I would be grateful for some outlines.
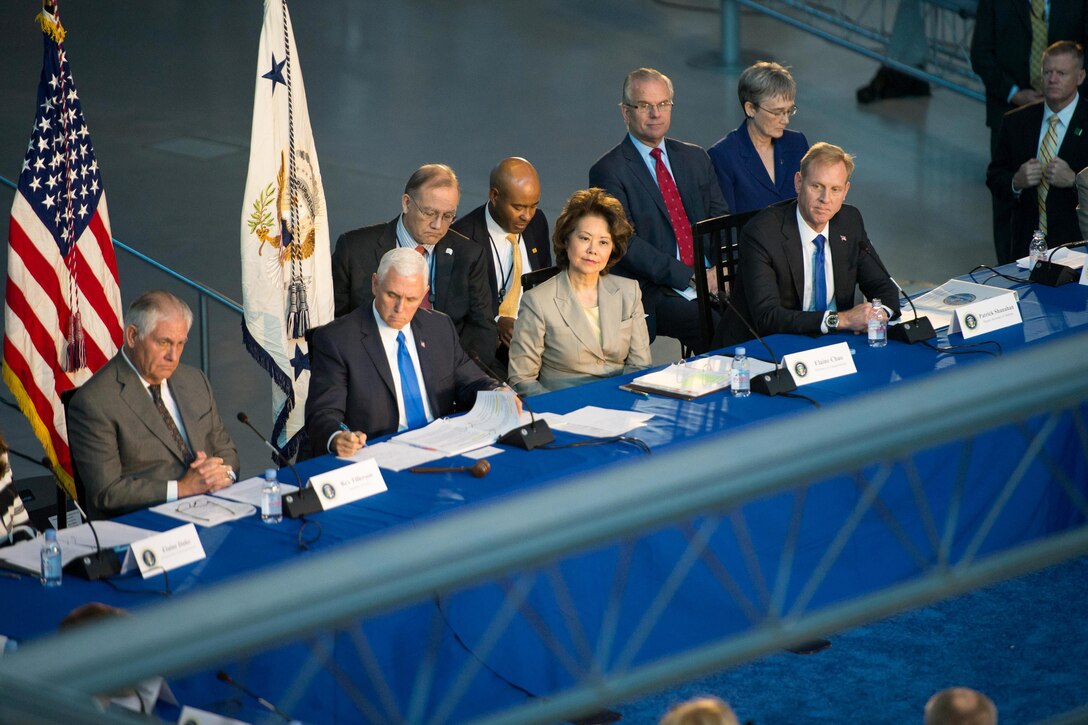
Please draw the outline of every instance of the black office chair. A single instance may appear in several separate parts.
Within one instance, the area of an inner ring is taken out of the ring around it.
[[[522,274],[521,278],[522,284],[522,291],[523,293],[544,282],[555,276],[561,270],[556,266],[550,266]]]
[[[723,313],[721,300],[715,295],[710,295],[706,279],[707,263],[715,269],[719,291],[731,288],[736,279],[739,261],[739,230],[762,209],[748,211],[718,216],[700,221],[692,225],[695,266],[695,283],[697,295],[700,333],[704,349],[709,349],[715,332],[713,314],[715,309]]]

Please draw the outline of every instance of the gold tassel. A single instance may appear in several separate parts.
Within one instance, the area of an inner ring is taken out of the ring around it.
[[[42,31],[48,35],[58,45],[65,40],[66,32],[54,16],[43,10],[37,15],[36,19]]]

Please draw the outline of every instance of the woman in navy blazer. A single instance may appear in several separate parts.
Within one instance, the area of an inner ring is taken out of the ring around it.
[[[804,134],[786,129],[797,109],[795,105],[796,83],[786,68],[774,62],[760,61],[741,72],[738,85],[738,94],[746,119],[739,127],[713,145],[708,152],[714,166],[723,195],[731,213],[760,209],[777,202],[795,198],[794,176],[800,170],[800,161],[810,146]]]

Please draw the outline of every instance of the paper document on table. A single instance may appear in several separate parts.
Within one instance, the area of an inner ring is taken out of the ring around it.
[[[983,285],[953,279],[912,300],[919,316],[927,316],[935,329],[945,328],[950,325],[956,309],[973,303],[1003,295],[1016,295],[1015,291],[1002,288]],[[909,310],[903,309],[904,318],[909,315]],[[908,317],[907,321],[914,318]]]
[[[214,496],[242,503],[246,503],[258,508],[261,506],[261,499],[264,477],[252,477],[215,492]],[[281,494],[293,493],[298,490],[297,486],[280,481],[279,483]]]
[[[728,388],[731,383],[731,367],[732,357],[717,355],[668,366],[668,367],[633,379],[629,385],[636,389],[691,399]],[[756,375],[775,370],[775,365],[749,357],[751,375]]]
[[[518,415],[514,396],[509,390],[479,392],[473,409],[463,416],[436,420],[424,428],[409,431],[392,438],[391,442],[431,450],[447,456],[457,455],[496,442],[498,438],[518,425]]]
[[[89,525],[84,524],[78,527],[61,529],[57,534],[57,540],[61,547],[63,565],[79,557],[96,551],[94,536]],[[40,556],[43,537],[39,537],[0,550],[0,563],[13,568],[33,573],[40,571]],[[110,521],[97,521],[95,525],[102,549],[121,547],[155,534],[157,532]]]
[[[1062,248],[1054,251],[1052,256],[1048,256],[1048,261],[1075,269],[1079,269],[1083,267],[1088,256],[1086,253],[1067,248]],[[1019,269],[1026,270],[1030,268],[1030,255],[1017,260],[1017,265]]]
[[[409,445],[404,445],[387,441],[365,446],[352,455],[344,459],[359,462],[370,459],[374,459],[379,467],[385,469],[393,471],[399,471],[444,457],[447,454]]]
[[[152,507],[150,511],[172,518],[204,527],[210,527],[249,516],[255,514],[259,509],[259,503],[256,505],[202,494],[179,499]]]
[[[602,408],[594,406],[587,406],[564,415],[561,420],[548,423],[552,428],[575,434],[593,437],[608,437],[620,435],[642,425],[654,415],[652,414]]]

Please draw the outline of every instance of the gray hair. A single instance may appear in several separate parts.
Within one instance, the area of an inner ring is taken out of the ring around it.
[[[459,183],[456,175],[452,168],[446,164],[432,163],[419,167],[411,176],[406,185],[404,193],[415,199],[414,193],[424,186],[451,187],[459,191]]]
[[[397,247],[384,254],[380,261],[376,274],[379,285],[384,281],[390,270],[395,270],[401,277],[413,277],[418,276],[423,277],[426,284],[428,268],[425,258],[415,250],[405,247]]]
[[[761,104],[764,100],[778,96],[791,100],[796,96],[796,83],[787,67],[781,65],[775,62],[765,61],[758,61],[744,70],[740,75],[738,83],[738,96],[743,110],[745,102],[749,102],[755,105]]]
[[[131,303],[124,316],[124,323],[126,327],[132,326],[136,328],[137,338],[145,338],[163,320],[179,314],[184,320],[187,328],[191,328],[193,316],[190,308],[183,300],[164,290],[153,290],[144,293]]]
[[[623,84],[621,98],[623,103],[633,105],[633,103],[629,95],[630,87],[633,83],[649,81],[655,80],[664,82],[668,90],[669,101],[673,99],[674,93],[673,85],[671,79],[656,69],[642,67],[632,71],[626,76]]]

